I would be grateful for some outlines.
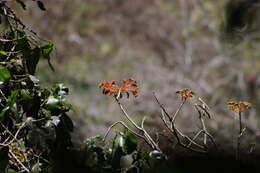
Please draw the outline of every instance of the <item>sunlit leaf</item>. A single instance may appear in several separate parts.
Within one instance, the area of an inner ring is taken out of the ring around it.
[[[164,159],[164,154],[161,152],[157,150],[154,150],[150,152],[149,155],[151,158],[158,160]]]
[[[0,54],[6,56],[8,55],[5,51],[1,50],[0,49]]]
[[[54,72],[54,67],[52,65],[50,61],[50,53],[53,51],[54,47],[54,43],[50,41],[48,42],[43,46],[41,47],[42,53],[42,57],[47,60],[50,67]]]
[[[10,94],[12,95],[8,97],[7,101],[10,107],[11,107],[16,103],[18,94],[19,94],[19,91],[17,90],[15,91],[14,91]]]
[[[27,101],[32,99],[31,95],[30,97],[30,92],[28,90],[22,89],[21,92],[21,98],[23,101]]]
[[[3,82],[11,77],[11,75],[9,71],[6,67],[0,67],[0,81],[4,81]]]

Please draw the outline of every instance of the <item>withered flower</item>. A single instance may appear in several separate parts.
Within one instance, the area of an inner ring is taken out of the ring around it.
[[[187,100],[189,98],[193,97],[194,94],[196,94],[192,91],[188,89],[183,89],[176,91],[176,94],[180,95],[183,100]]]
[[[244,111],[250,108],[251,108],[251,104],[248,102],[244,102],[238,101],[240,102],[235,101],[231,101],[229,102],[228,103],[228,109],[229,109],[237,113],[243,112]]]
[[[121,85],[117,83],[119,82],[114,81],[110,81],[112,82],[105,81],[98,86],[101,88],[103,88],[102,93],[109,96],[116,96],[118,98],[122,98],[123,95],[121,94],[126,93],[127,95],[127,97],[129,97],[129,93],[133,93],[131,94],[136,97],[138,96],[138,87],[137,83],[134,79],[130,78],[126,80],[123,80],[123,83]]]

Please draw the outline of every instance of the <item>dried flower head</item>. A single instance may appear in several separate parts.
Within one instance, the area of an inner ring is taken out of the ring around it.
[[[100,84],[99,87],[104,89],[102,90],[103,94],[110,96],[116,96],[118,98],[122,98],[123,95],[121,94],[126,93],[128,98],[129,98],[129,93],[133,93],[131,94],[136,97],[138,96],[138,87],[137,83],[134,79],[130,78],[126,80],[125,81],[124,79],[122,84],[118,84],[118,82],[114,81],[110,82],[106,81]]]
[[[251,104],[248,102],[243,102],[239,101],[241,102],[234,101],[230,101],[229,103],[228,101],[228,108],[233,111],[237,113],[243,112],[244,111],[250,108],[251,108]]]
[[[188,89],[184,89],[176,91],[176,94],[180,95],[183,100],[187,100],[189,98],[193,97],[194,94],[196,94],[192,91]]]

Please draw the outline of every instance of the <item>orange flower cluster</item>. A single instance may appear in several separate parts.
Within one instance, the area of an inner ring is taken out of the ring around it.
[[[119,98],[122,98],[122,93],[126,93],[128,98],[129,98],[129,93],[133,93],[131,94],[136,97],[138,96],[138,87],[137,83],[134,79],[130,78],[126,80],[123,80],[123,84],[117,84],[116,80],[111,82],[105,81],[98,86],[101,88],[103,88],[102,93],[109,96],[115,96]]]
[[[176,91],[176,94],[180,95],[183,100],[187,100],[189,98],[193,97],[194,93],[194,92],[188,89],[184,89]]]
[[[243,112],[244,111],[250,108],[251,106],[251,104],[247,102],[242,102],[230,101],[228,104],[228,108],[233,111],[237,113]]]

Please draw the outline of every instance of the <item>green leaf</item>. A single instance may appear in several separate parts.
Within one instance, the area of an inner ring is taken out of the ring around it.
[[[13,169],[9,168],[6,170],[6,173],[16,173],[18,172]]]
[[[41,113],[44,117],[51,118],[52,114],[50,113],[52,112],[46,109],[42,108],[41,111]]]
[[[74,112],[76,112],[76,107],[71,104],[64,101],[60,101],[60,104],[70,110]]]
[[[60,108],[59,101],[60,103],[59,99],[58,99],[53,96],[49,96],[46,103],[46,108],[49,110],[56,111],[54,110],[59,110]]]
[[[6,56],[8,55],[5,51],[1,50],[0,49],[0,54]]]
[[[6,107],[1,111],[0,116],[0,121],[4,121],[3,120],[5,116],[5,113],[9,110],[9,106]]]
[[[11,77],[11,75],[9,71],[6,67],[0,67],[0,81],[4,81],[3,82]]]
[[[136,150],[137,146],[137,138],[133,133],[128,130],[125,134],[125,143],[124,148],[127,154],[129,154]]]
[[[103,137],[99,135],[95,136],[93,136],[89,138],[84,142],[86,147],[87,148],[88,148],[93,146],[95,142],[99,140],[100,142],[103,138]]]
[[[50,61],[50,53],[53,51],[54,47],[54,43],[50,41],[48,42],[43,46],[41,47],[42,53],[42,57],[45,59],[47,59],[49,65],[52,70],[54,71],[54,67],[52,65]]]
[[[31,95],[30,97],[30,92],[28,90],[22,89],[21,92],[21,99],[24,101],[28,101],[32,99]]]
[[[12,95],[8,97],[7,101],[10,107],[11,107],[16,103],[18,94],[19,94],[19,91],[17,90],[15,91],[14,91],[10,94]]]
[[[9,168],[6,170],[6,173],[17,173],[17,171],[13,169]]]
[[[53,51],[54,43],[50,41],[48,41],[45,45],[41,47],[43,55],[48,55]]]

